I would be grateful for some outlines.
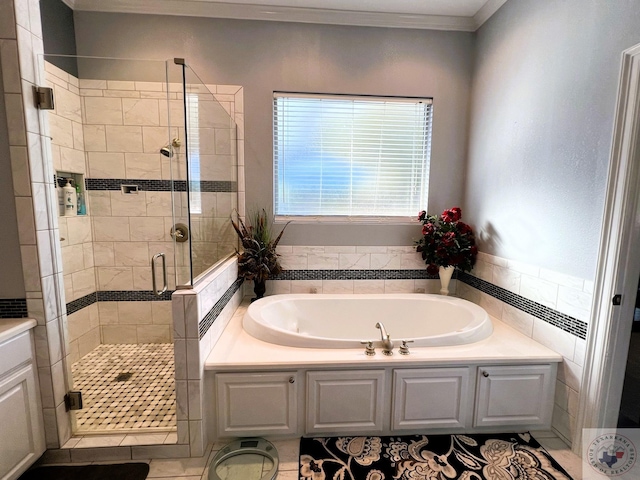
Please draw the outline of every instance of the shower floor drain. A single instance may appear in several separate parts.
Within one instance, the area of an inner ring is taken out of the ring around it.
[[[128,373],[122,373],[117,376],[115,380],[115,381],[122,382],[129,380],[132,376],[134,374],[126,372]]]

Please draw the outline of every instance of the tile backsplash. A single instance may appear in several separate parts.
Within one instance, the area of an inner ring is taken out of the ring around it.
[[[552,425],[555,431],[569,443],[574,440],[579,394],[581,386],[586,345],[586,340],[579,335],[568,331],[555,325],[542,314],[535,316],[500,300],[458,280],[457,291],[458,295],[482,306],[494,317],[555,351],[563,356],[563,362],[559,365]],[[591,279],[583,279],[562,274],[539,267],[486,254],[480,252],[477,264],[471,274],[478,278],[516,294],[523,298],[570,317],[573,324],[579,323],[584,326],[584,331],[588,332],[594,283]],[[544,307],[538,311],[545,312]]]
[[[426,267],[413,246],[295,246],[279,245],[277,249],[284,272],[277,281],[267,282],[267,294],[284,293],[438,293],[441,286],[437,277],[430,278],[426,273]],[[251,293],[252,285],[248,282],[245,287],[247,294]]]

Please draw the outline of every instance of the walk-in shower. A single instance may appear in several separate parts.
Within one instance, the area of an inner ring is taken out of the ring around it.
[[[52,164],[59,185],[68,182],[76,189],[79,214],[65,217],[63,209],[58,219],[67,316],[60,328],[65,333],[64,358],[67,389],[82,391],[83,409],[73,412],[75,434],[115,433],[139,433],[140,428],[167,433],[168,440],[177,426],[171,295],[176,288],[191,288],[201,276],[234,251],[237,244],[228,218],[237,205],[237,172],[235,106],[239,89],[204,84],[184,61],[153,61],[44,55],[46,77],[38,82],[54,89],[55,107],[48,115]]]

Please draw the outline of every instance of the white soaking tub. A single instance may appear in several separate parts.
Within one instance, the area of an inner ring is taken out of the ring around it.
[[[397,347],[401,340],[412,340],[410,347],[463,345],[477,342],[490,336],[494,330],[490,318],[484,309],[468,301],[457,298],[424,294],[283,294],[263,298],[251,304],[244,316],[243,329],[257,339],[273,344],[297,347],[328,348],[362,348],[361,341],[373,339],[375,346],[381,346],[381,336],[376,324],[381,322]]]

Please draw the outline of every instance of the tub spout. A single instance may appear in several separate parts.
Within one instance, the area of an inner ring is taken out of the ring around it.
[[[377,322],[375,326],[380,329],[382,344],[383,342],[383,347],[382,354],[389,356],[393,354],[393,349],[394,345],[391,339],[384,326],[381,322]]]

